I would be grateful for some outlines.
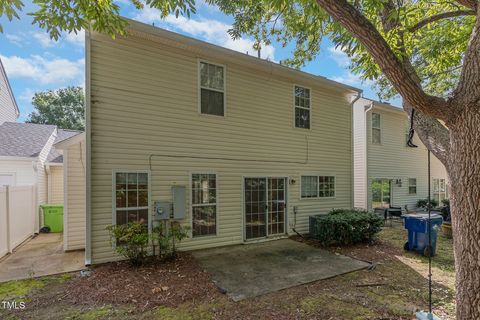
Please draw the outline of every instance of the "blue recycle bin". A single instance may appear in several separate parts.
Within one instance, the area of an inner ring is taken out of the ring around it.
[[[405,250],[416,251],[426,256],[434,256],[436,251],[436,242],[439,229],[443,221],[442,215],[436,214],[431,214],[430,226],[430,230],[428,230],[428,213],[423,213],[421,214],[407,214],[403,215],[405,228],[408,230],[408,242],[405,243],[404,248]],[[431,247],[429,247],[429,232],[431,235]]]

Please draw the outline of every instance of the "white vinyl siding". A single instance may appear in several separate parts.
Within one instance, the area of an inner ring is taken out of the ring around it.
[[[375,105],[371,110],[371,100],[361,98],[354,106],[354,148],[355,206],[361,208],[372,209],[372,184],[375,179],[386,179],[392,181],[391,201],[393,206],[403,207],[407,206],[410,209],[415,209],[417,200],[427,198],[428,192],[427,150],[415,133],[414,142],[419,148],[405,147],[405,124],[407,120],[407,115],[402,109],[386,105]],[[382,145],[372,145],[372,113],[377,113],[381,115],[382,141]],[[444,177],[448,180],[445,168],[433,154],[431,159],[432,177]],[[409,178],[416,178],[416,194],[410,194]]]
[[[11,94],[6,76],[3,69],[0,69],[0,125],[5,122],[15,122],[17,118],[17,110],[15,105],[14,98]],[[0,68],[2,68],[1,62],[0,64]]]
[[[306,78],[290,79],[275,76],[222,59],[222,55],[214,53],[219,49],[199,52],[175,48],[168,44],[147,40],[133,33],[127,38],[111,39],[95,32],[91,41],[91,91],[92,97],[90,126],[91,130],[91,184],[92,262],[98,263],[119,259],[110,246],[108,232],[104,228],[112,221],[112,170],[119,168],[133,170],[151,170],[151,196],[153,200],[172,201],[171,185],[187,186],[187,195],[191,194],[190,181],[192,173],[213,172],[217,173],[217,236],[188,237],[179,244],[181,251],[244,243],[243,184],[244,177],[272,176],[289,178],[298,182],[288,186],[286,230],[290,234],[293,223],[293,207],[298,206],[295,230],[302,232],[308,232],[308,217],[313,214],[326,213],[332,209],[352,207],[351,170],[351,107],[347,93]],[[219,121],[217,117],[199,115],[198,72],[199,58],[225,65],[229,75],[226,79],[228,116]],[[320,201],[300,198],[300,172],[314,172],[319,169],[336,174],[336,197]],[[311,86],[311,112],[323,115],[311,123],[311,130],[297,130],[292,125],[292,88],[297,80]],[[181,224],[191,228],[192,217],[189,211]],[[307,154],[307,138],[308,133],[308,163],[304,164]],[[187,200],[186,208],[191,208],[191,202]]]

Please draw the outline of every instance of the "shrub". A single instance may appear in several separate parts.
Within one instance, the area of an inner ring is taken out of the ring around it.
[[[421,199],[419,200],[418,200],[416,205],[418,209],[419,208],[422,208],[427,209],[428,207],[428,199]],[[438,202],[434,199],[432,199],[430,201],[432,209],[433,208],[438,206]]]
[[[353,209],[336,209],[325,215],[310,216],[310,235],[321,242],[324,246],[337,245],[349,245],[366,241],[371,241],[380,230],[384,222],[382,217],[370,212]]]
[[[110,233],[112,244],[115,248],[116,252],[125,257],[135,266],[141,266],[148,254],[147,250],[149,242],[149,238],[148,227],[144,224],[137,222],[131,222],[123,225],[111,225],[106,228]]]
[[[159,249],[158,256],[166,258],[172,257],[176,257],[176,242],[179,242],[188,236],[188,227],[183,227],[177,222],[175,221],[170,223],[170,227],[168,229],[166,224],[162,223],[159,224],[153,228],[152,238],[152,242],[157,245]]]

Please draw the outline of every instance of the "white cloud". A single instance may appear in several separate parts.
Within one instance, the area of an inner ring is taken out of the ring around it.
[[[27,78],[42,84],[64,84],[73,81],[78,82],[84,77],[84,66],[85,62],[83,58],[78,60],[70,60],[62,58],[55,58],[47,59],[44,57],[37,55],[33,55],[27,58],[16,56],[6,56],[0,55],[7,73],[10,78]]]
[[[5,34],[6,37],[9,42],[18,46],[23,46],[24,42],[25,43],[24,39],[25,40],[22,34]]]
[[[84,46],[85,34],[85,33],[83,29],[78,32],[77,33],[73,32],[65,34],[64,39],[69,43],[80,46]]]
[[[336,62],[339,67],[346,68],[350,65],[350,60],[346,53],[344,53],[340,47],[332,47],[334,46],[327,48],[330,53],[330,57]]]
[[[346,72],[345,74],[338,76],[332,77],[331,79],[335,81],[349,85],[355,86],[366,85],[371,85],[374,83],[370,80],[362,80],[359,76],[354,74],[350,72]]]
[[[21,101],[27,102],[29,103],[31,102],[33,97],[36,91],[30,88],[27,88],[20,94],[19,99]]]
[[[169,15],[162,20],[160,11],[146,6],[142,11],[133,18],[146,23],[158,23],[167,29],[187,33],[194,37],[237,51],[244,53],[248,52],[251,54],[256,55],[253,48],[254,40],[244,38],[233,40],[227,32],[232,26],[220,21],[212,19],[191,19],[181,16],[177,18],[173,14]],[[262,45],[261,57],[265,59],[268,58],[274,61],[275,48],[270,45]]]
[[[58,43],[56,41],[50,38],[49,34],[42,32],[33,32],[32,35],[34,39],[36,39],[43,48],[49,48],[54,46]]]

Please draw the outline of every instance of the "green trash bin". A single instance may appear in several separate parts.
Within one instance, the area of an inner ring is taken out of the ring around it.
[[[43,213],[44,221],[43,225],[50,227],[50,232],[54,233],[58,233],[63,232],[63,205],[53,205],[47,204],[49,205],[41,205]]]

